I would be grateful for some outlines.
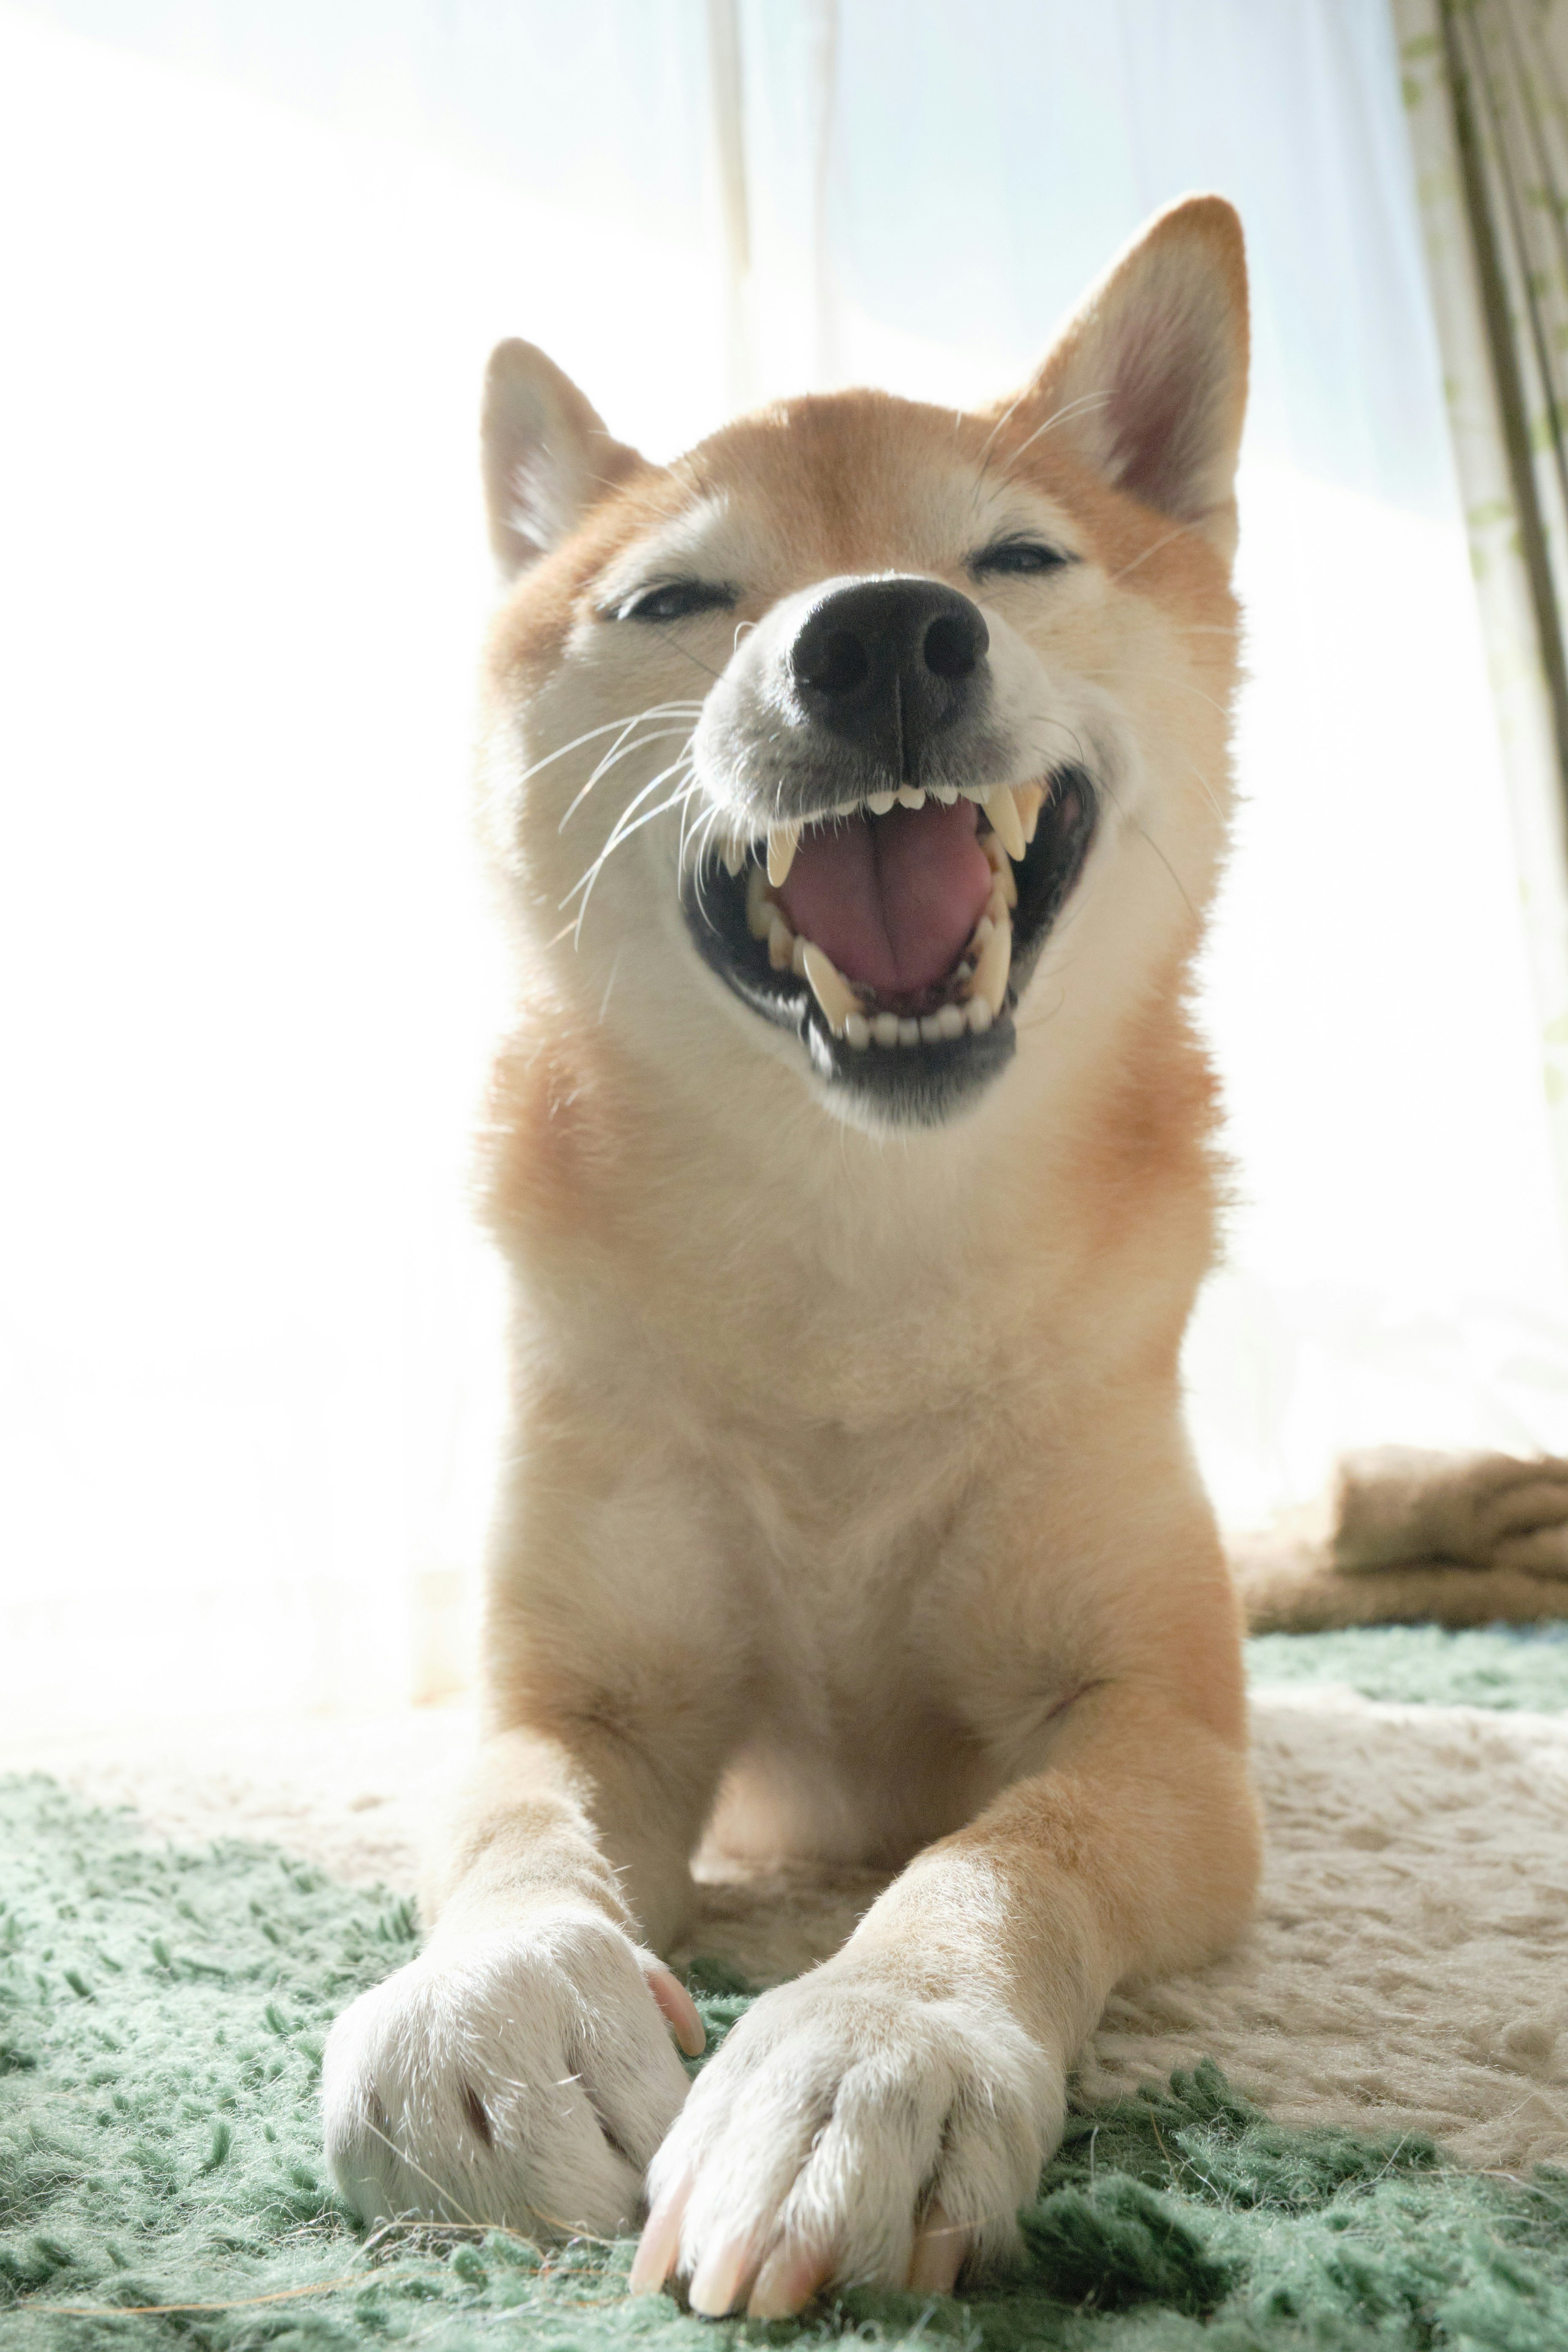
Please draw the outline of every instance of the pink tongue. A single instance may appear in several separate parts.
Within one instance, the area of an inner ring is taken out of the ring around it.
[[[846,978],[889,994],[919,992],[942,980],[956,962],[986,903],[994,876],[976,838],[978,809],[963,799],[949,807],[931,800],[918,811],[899,806],[875,822],[864,817],[813,828],[803,835],[786,882],[777,895],[795,932],[821,946]]]

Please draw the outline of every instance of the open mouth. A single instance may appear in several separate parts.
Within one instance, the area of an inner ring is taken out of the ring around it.
[[[682,898],[688,923],[705,961],[752,1010],[799,1034],[820,1075],[881,1101],[894,1116],[936,1120],[1003,1066],[1016,1049],[1015,1008],[1051,926],[1080,873],[1094,830],[1098,801],[1087,772],[1073,765],[1036,782],[967,795],[952,787],[879,793],[804,821],[773,824],[764,840],[727,855],[709,854],[688,878]]]

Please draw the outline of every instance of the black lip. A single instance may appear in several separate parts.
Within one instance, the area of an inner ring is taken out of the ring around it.
[[[844,1088],[889,1123],[935,1125],[955,1113],[1005,1066],[1016,1050],[1016,1008],[1054,922],[1081,873],[1098,824],[1099,798],[1088,771],[1074,764],[1053,772],[1033,844],[1013,871],[1019,898],[1013,916],[1014,949],[1007,1001],[990,1031],[910,1047],[856,1049],[833,1035],[809,987],[791,972],[772,970],[765,945],[752,938],[746,913],[747,870],[733,877],[716,857],[707,857],[682,887],[683,912],[698,951],[730,989],[758,1015],[797,1036],[823,1080]]]

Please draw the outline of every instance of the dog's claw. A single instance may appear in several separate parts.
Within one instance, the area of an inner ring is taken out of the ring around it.
[[[908,2284],[911,2292],[951,2294],[970,2245],[970,2231],[949,2221],[941,2206],[933,2203],[918,2235],[911,2254]]]
[[[798,2312],[828,2280],[834,2269],[834,2254],[816,2248],[780,2246],[766,2259],[747,2305],[747,2317],[764,2321],[789,2318]]]
[[[628,2276],[628,2294],[638,2294],[658,2292],[663,2285],[678,2255],[682,2220],[694,2176],[689,2173],[680,2176],[667,2193],[656,2202],[644,2227]]]
[[[726,2315],[735,2305],[746,2283],[756,2268],[756,2256],[752,2241],[744,2236],[721,2241],[704,2257],[691,2281],[689,2294],[690,2307],[702,2315],[718,2318]]]
[[[688,1990],[668,1967],[658,1965],[647,1969],[647,1980],[657,2004],[674,2031],[681,2050],[689,2057],[700,2056],[707,2044],[703,2021]]]

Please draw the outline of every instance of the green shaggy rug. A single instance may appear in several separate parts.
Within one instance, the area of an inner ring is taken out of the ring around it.
[[[1258,1636],[1247,1643],[1250,1680],[1258,1685],[1340,1683],[1373,1700],[1555,1712],[1568,1708],[1568,1621],[1537,1626],[1499,1627],[1452,1633],[1432,1625],[1358,1628],[1306,1635],[1277,1633]]]
[[[698,2322],[667,2298],[628,2300],[623,2288],[632,2244],[581,2242],[550,2253],[500,2232],[356,2230],[324,2175],[315,2085],[330,2018],[412,1951],[415,1924],[405,1901],[344,1886],[273,1850],[234,1843],[191,1853],[148,1844],[127,1816],[91,1810],[46,1780],[0,1781],[0,2336],[19,2348],[183,2346],[211,2352],[388,2346],[601,2352],[655,2339],[670,2352],[717,2342],[1081,2347],[1131,2352],[1302,2347],[1561,2352],[1568,2346],[1568,2172],[1543,2167],[1531,2179],[1459,2171],[1423,2138],[1390,2141],[1273,2126],[1205,2063],[1158,2092],[1078,2115],[1024,2221],[1029,2265],[1005,2291],[961,2300],[854,2292],[788,2326]],[[1261,1679],[1330,1679],[1386,1695],[1540,1708],[1568,1706],[1568,1642],[1372,1633],[1253,1645]],[[717,1965],[693,1976],[714,2047],[748,2000]]]

